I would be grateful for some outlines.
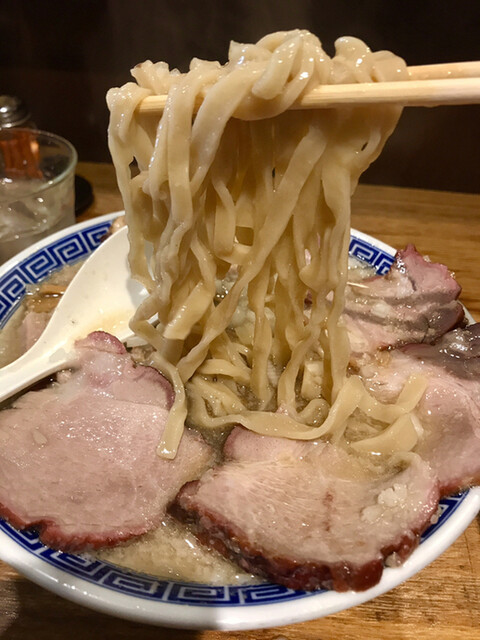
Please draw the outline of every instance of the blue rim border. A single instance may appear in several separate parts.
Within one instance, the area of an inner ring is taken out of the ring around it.
[[[111,225],[111,220],[90,225],[85,228],[75,230],[27,256],[12,267],[7,273],[0,277],[0,327],[4,326],[8,320],[18,307],[25,293],[27,285],[38,283],[54,272],[67,265],[73,264],[85,258],[98,247]]]
[[[147,575],[138,574],[92,557],[87,554],[74,555],[52,550],[41,543],[35,531],[18,531],[5,521],[0,519],[0,530],[24,549],[43,561],[71,575],[115,592],[148,600],[205,607],[243,607],[285,602],[319,595],[325,591],[308,592],[296,591],[274,584],[265,584],[237,586],[218,586],[161,580]],[[13,266],[0,280],[0,326],[4,325],[18,307],[25,293],[26,285],[39,282],[55,271],[68,264],[72,264],[88,256],[100,243],[111,225],[110,220],[77,229],[34,252]],[[394,259],[392,253],[352,233],[350,245],[350,254],[375,268],[378,274],[386,274]],[[440,503],[438,521],[427,529],[421,537],[420,545],[438,531],[455,512],[468,495],[466,491],[443,499]]]

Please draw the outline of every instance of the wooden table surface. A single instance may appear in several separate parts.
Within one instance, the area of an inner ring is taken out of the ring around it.
[[[478,517],[466,531],[442,556],[412,579],[381,597],[350,610],[321,619],[294,625],[254,631],[234,632],[203,631],[199,632],[157,628],[121,620],[94,612],[60,598],[28,581],[6,565],[0,562],[0,639],[5,640],[30,639],[41,640],[133,638],[172,640],[323,640],[446,639],[450,640],[480,638],[480,531]],[[360,186],[354,198],[353,223],[355,227],[396,247],[402,247],[408,242],[414,242],[419,250],[434,260],[446,263],[455,273],[463,287],[462,300],[476,318],[480,321],[480,293],[477,283],[477,275],[480,269],[480,196],[385,187]],[[80,163],[77,172],[92,182],[95,195],[95,202],[80,218],[85,219],[123,208],[111,165]]]

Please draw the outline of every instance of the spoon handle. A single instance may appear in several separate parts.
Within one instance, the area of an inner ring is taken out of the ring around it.
[[[36,343],[28,352],[10,364],[0,369],[0,403],[17,393],[64,367],[72,360],[72,353],[62,346],[42,352],[44,346]]]

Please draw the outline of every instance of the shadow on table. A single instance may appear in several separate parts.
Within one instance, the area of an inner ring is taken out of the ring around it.
[[[4,618],[5,613],[0,611],[0,640],[24,640],[34,638],[38,640],[52,640],[73,638],[77,640],[90,640],[115,638],[115,640],[138,638],[145,640],[199,640],[200,632],[161,628],[123,620],[93,611],[61,598],[22,578],[12,587],[11,592],[6,594],[6,601],[12,601],[11,609],[17,610],[10,620]]]

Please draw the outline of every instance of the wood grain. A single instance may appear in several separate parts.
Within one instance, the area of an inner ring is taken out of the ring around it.
[[[381,597],[350,610],[321,619],[295,625],[246,632],[188,631],[156,628],[121,620],[98,613],[61,599],[30,582],[0,561],[0,639],[5,640],[63,640],[70,637],[80,640],[101,638],[157,640],[298,640],[356,640],[366,638],[370,640],[461,640],[480,639],[480,522],[478,517],[448,550],[432,564],[407,582]],[[361,186],[353,200],[353,225],[398,248],[413,241],[421,252],[447,264],[454,270],[463,286],[462,301],[480,320],[480,294],[477,284],[477,273],[480,266],[478,251],[480,236],[480,196],[385,187]],[[80,217],[85,220],[123,207],[116,185],[113,169],[110,165],[80,163],[78,172],[93,183],[95,198],[93,205]]]

